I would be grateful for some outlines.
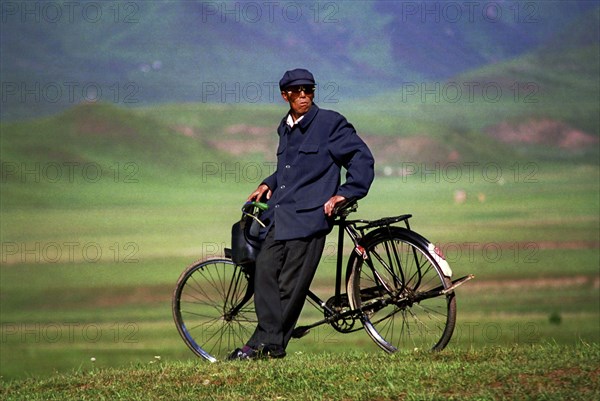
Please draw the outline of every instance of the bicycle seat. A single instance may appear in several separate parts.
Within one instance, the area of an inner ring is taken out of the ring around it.
[[[358,205],[357,200],[353,198],[348,198],[336,204],[333,210],[333,215],[340,217],[346,217],[351,213],[357,211]]]

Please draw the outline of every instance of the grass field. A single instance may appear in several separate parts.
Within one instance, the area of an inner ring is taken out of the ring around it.
[[[61,374],[40,380],[30,379],[6,384],[0,390],[0,396],[7,400],[125,399],[134,400],[160,399],[177,400],[299,400],[478,400],[507,399],[530,400],[596,400],[599,395],[598,345],[581,343],[573,346],[546,345],[488,347],[472,350],[450,350],[435,354],[416,352],[407,352],[391,355],[371,354],[355,351],[340,353],[298,353],[284,360],[228,363],[200,364],[193,362],[166,362],[158,359],[121,369],[86,366],[71,374]]]
[[[99,206],[86,207],[81,187],[47,186],[49,196],[73,196],[73,208],[28,207],[2,210],[3,259],[1,291],[2,297],[2,379],[7,380],[85,369],[146,364],[159,355],[162,363],[194,359],[176,333],[170,314],[170,295],[180,271],[197,257],[219,255],[228,243],[229,226],[237,219],[239,203],[256,183],[215,178],[196,187],[181,185],[163,187],[153,184],[104,183],[141,200],[132,205],[112,205],[105,198]],[[413,228],[441,246],[457,275],[473,273],[478,277],[458,291],[458,325],[449,349],[474,350],[492,346],[599,343],[598,210],[598,171],[594,167],[541,165],[533,183],[507,179],[502,185],[482,178],[455,183],[417,175],[406,178],[378,178],[368,199],[361,202],[357,217],[371,218],[413,212]],[[321,328],[291,345],[291,352],[315,353],[360,350],[377,356],[381,352],[363,332],[344,336],[328,328]],[[327,244],[315,286],[322,290],[333,283],[334,242],[332,237]],[[457,187],[467,190],[467,201],[458,205],[452,196]],[[307,307],[302,319],[316,318],[315,312]],[[476,196],[485,193],[485,202]]]

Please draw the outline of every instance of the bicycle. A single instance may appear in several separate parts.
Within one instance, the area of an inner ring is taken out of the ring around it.
[[[456,323],[456,308],[455,289],[475,277],[471,274],[452,281],[452,271],[438,247],[411,229],[409,224],[410,214],[371,220],[348,220],[347,216],[358,209],[356,201],[346,201],[333,211],[337,217],[334,224],[339,226],[336,265],[335,292],[326,302],[310,290],[306,299],[323,313],[323,319],[308,325],[295,327],[293,338],[301,338],[313,328],[326,323],[342,334],[364,329],[375,343],[386,352],[392,353],[400,349],[426,349],[437,351],[444,349],[450,340]],[[173,294],[172,305],[173,316],[179,333],[188,347],[198,356],[214,362],[225,357],[227,353],[246,341],[252,333],[257,323],[252,300],[254,266],[253,262],[237,264],[231,260],[231,249],[225,249],[225,257],[199,260],[187,267],[179,277]],[[342,284],[344,233],[350,237],[354,246],[347,263],[344,293]],[[259,221],[259,215],[266,205],[256,202],[248,202],[242,209],[243,214]]]

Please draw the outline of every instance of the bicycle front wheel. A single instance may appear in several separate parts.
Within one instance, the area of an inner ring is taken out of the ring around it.
[[[430,244],[417,234],[404,228],[394,227],[385,227],[374,231],[365,237],[362,245],[368,254],[366,259],[354,255],[350,261],[351,273],[348,285],[348,291],[353,308],[359,310],[363,326],[372,339],[384,350],[391,353],[401,349],[412,350],[416,349],[441,350],[448,344],[454,329],[456,318],[456,301],[452,290],[444,294],[443,290],[451,286],[451,280],[437,263],[440,257],[429,252]]]
[[[257,321],[252,300],[253,291],[252,276],[245,268],[232,262],[229,258],[201,260],[189,266],[180,276],[173,294],[172,305],[173,316],[179,333],[186,344],[195,354],[212,362],[222,359],[235,348],[245,343],[252,333]]]

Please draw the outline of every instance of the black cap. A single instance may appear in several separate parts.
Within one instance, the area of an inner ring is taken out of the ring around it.
[[[295,70],[286,71],[279,83],[280,90],[284,90],[286,88],[290,86],[301,85],[315,85],[315,81],[313,76],[311,72],[305,69],[293,69]]]

